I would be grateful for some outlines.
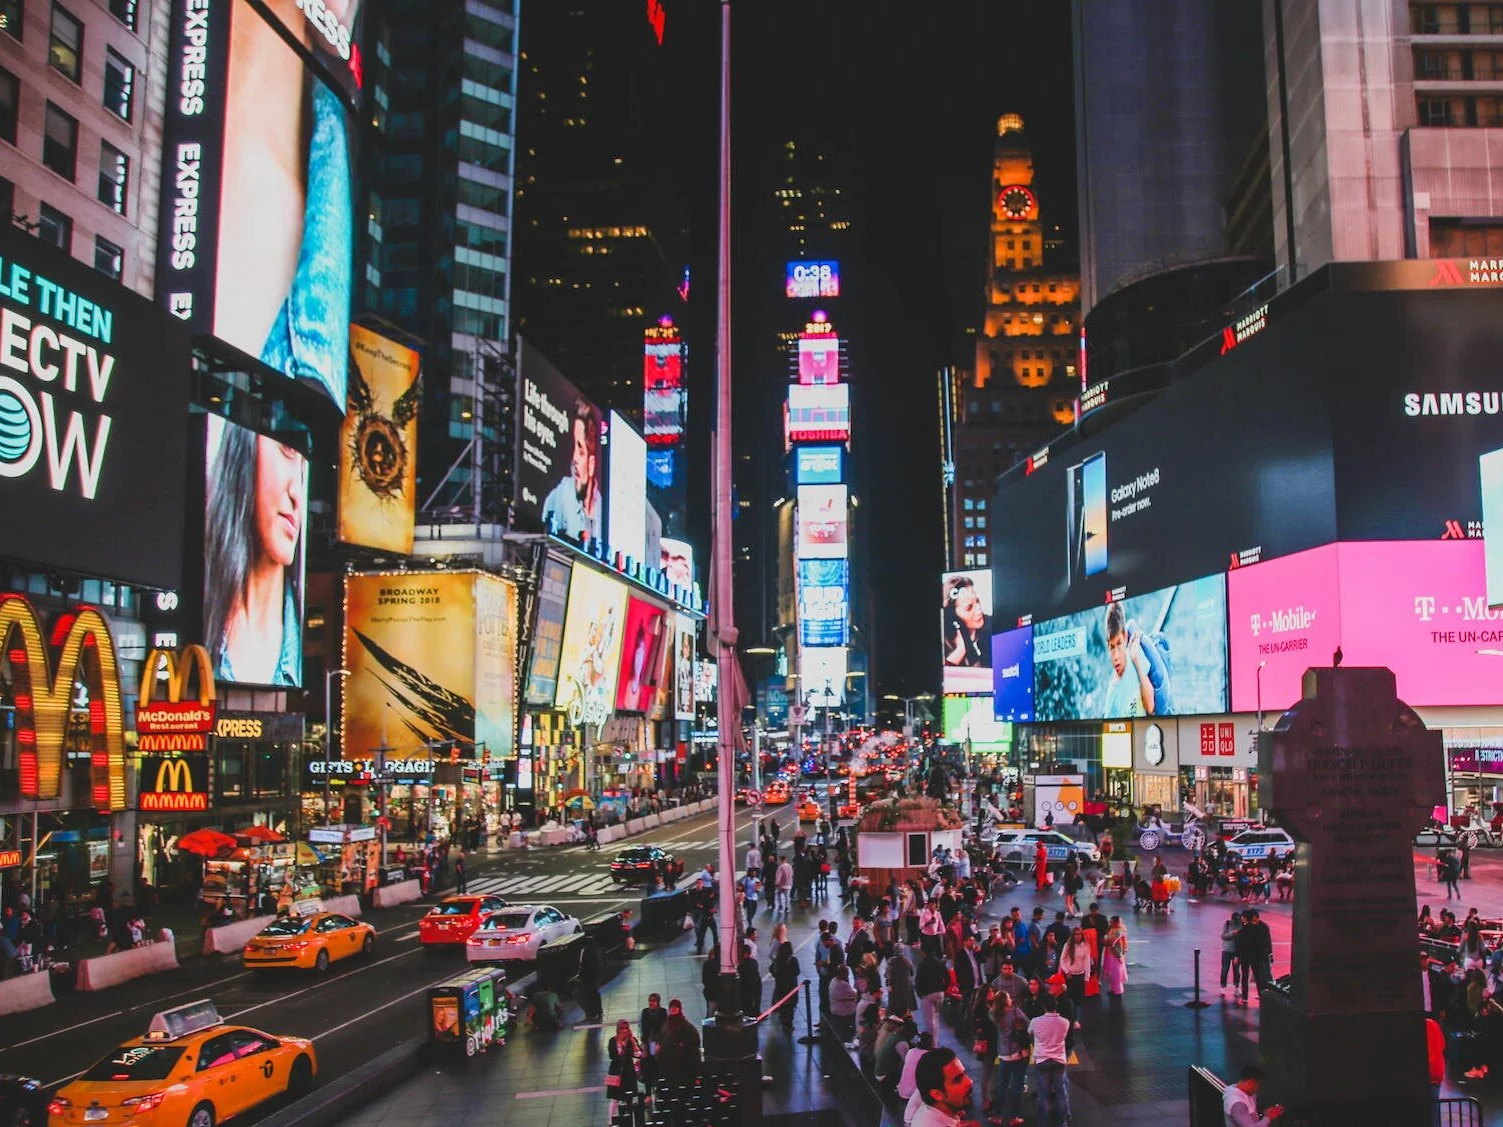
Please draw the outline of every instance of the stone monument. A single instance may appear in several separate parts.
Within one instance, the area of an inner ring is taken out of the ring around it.
[[[1290,992],[1270,991],[1263,997],[1258,1050],[1268,1074],[1264,1100],[1282,1102],[1305,1122],[1353,1122],[1428,1127],[1429,1087],[1420,977],[1412,841],[1434,805],[1443,801],[1443,747],[1440,733],[1427,730],[1416,712],[1397,698],[1394,673],[1385,668],[1313,668],[1304,674],[1303,697],[1259,740],[1259,804],[1297,839]]]

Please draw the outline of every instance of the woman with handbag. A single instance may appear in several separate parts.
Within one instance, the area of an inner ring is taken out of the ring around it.
[[[1126,959],[1128,942],[1126,932],[1119,916],[1112,916],[1105,939],[1102,959],[1101,984],[1112,997],[1122,997],[1127,980]]]
[[[637,1127],[645,1127],[644,1086],[640,1083],[643,1053],[640,1045],[632,1033],[630,1021],[623,1019],[617,1022],[615,1037],[609,1042],[608,1051],[610,1061],[605,1081],[606,1091],[609,1103],[608,1116],[610,1123],[615,1124],[622,1112],[629,1110]]]

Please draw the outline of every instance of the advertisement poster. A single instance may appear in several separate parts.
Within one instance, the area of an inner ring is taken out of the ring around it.
[[[338,539],[342,542],[406,555],[412,551],[414,536],[417,419],[421,397],[420,354],[358,325],[351,325],[348,406],[340,434],[339,462]]]
[[[844,646],[849,644],[849,561],[842,559],[799,559],[797,563],[800,646]]]
[[[1227,711],[1226,579],[1218,574],[1035,625],[1033,642],[1036,720],[1045,721],[1206,714]]]
[[[186,454],[190,357],[187,333],[161,310],[82,263],[5,223],[0,226],[0,261],[7,284],[0,286],[0,312],[5,328],[6,363],[0,370],[0,512],[6,517],[5,555],[40,567],[107,575],[132,583],[176,590],[182,581],[180,546],[184,532],[185,486],[181,470]],[[69,319],[60,319],[43,281],[69,295],[75,311]]]
[[[844,647],[801,647],[799,655],[803,695],[808,704],[817,707],[837,707],[844,701],[844,689],[848,667],[848,650]]]
[[[535,707],[552,708],[555,700],[571,567],[567,561],[550,556],[545,562],[542,571],[526,691],[526,703]]]
[[[716,702],[719,669],[715,660],[696,660],[694,668],[694,695],[697,703],[712,704]]]
[[[1493,607],[1503,606],[1503,449],[1488,452],[1479,458],[1485,554],[1486,586],[1489,605]]]
[[[645,441],[622,415],[613,411],[609,414],[608,479],[608,546],[613,553],[619,552],[641,563],[652,563],[658,559],[660,552],[658,540],[654,540],[652,553],[647,553],[648,529],[648,507],[646,497],[646,471],[647,449]]]
[[[1029,626],[995,633],[991,641],[993,700],[996,718],[1003,721],[1028,722],[1033,719],[1034,687],[1033,628]]]
[[[675,720],[693,720],[695,713],[694,680],[695,643],[696,630],[694,621],[684,616],[676,616],[677,620],[674,662],[675,690]]]
[[[1232,711],[1245,712],[1286,709],[1301,698],[1303,673],[1312,666],[1329,665],[1333,653],[1342,642],[1338,545],[1333,544],[1231,570],[1228,575],[1229,650]]]
[[[991,669],[992,597],[992,574],[988,569],[946,573],[942,577],[942,639],[943,691],[948,694],[988,694],[994,690]]]
[[[477,747],[475,759],[487,758],[494,761],[510,756],[515,749],[515,731],[518,601],[516,586],[512,582],[487,574],[475,574],[475,723],[473,740]]]
[[[785,296],[790,299],[804,299],[837,298],[840,294],[839,261],[828,260],[824,261],[799,261],[786,263]]]
[[[573,569],[563,636],[555,705],[569,714],[572,723],[603,724],[614,710],[628,598],[627,584],[581,564]]]
[[[221,682],[279,687],[302,685],[303,648],[304,570],[306,556],[308,460],[295,448],[214,415],[206,415],[204,546],[204,641],[213,662],[215,678]]]
[[[652,710],[657,695],[658,679],[662,672],[664,647],[668,644],[668,623],[665,608],[630,595],[628,602],[616,699],[616,711],[647,714]]]
[[[1083,811],[1085,800],[1084,776],[1079,775],[1033,776],[1033,827],[1044,828],[1046,818],[1052,814],[1052,825],[1065,825],[1073,823],[1076,815]]]
[[[409,758],[429,741],[451,741],[467,746],[474,742],[476,721],[476,573],[460,571],[391,574],[353,574],[346,577],[346,617],[342,666],[351,671],[342,694],[343,759],[370,759],[375,747],[389,747],[388,757]]]
[[[849,442],[851,430],[850,403],[850,389],[848,384],[807,386],[796,384],[789,387],[786,405],[785,438],[787,443],[812,442]]]
[[[663,536],[660,541],[660,568],[670,583],[689,591],[694,588],[694,554],[693,547],[688,541]]]
[[[1012,745],[1012,724],[998,721],[994,715],[992,699],[986,696],[946,696],[943,700],[944,741],[952,743],[970,743],[971,753],[992,753],[1007,750]]]
[[[605,475],[601,412],[524,339],[519,348],[519,368],[521,420],[517,439],[518,459],[516,478],[518,512],[541,526],[578,542],[595,542],[604,535]]]
[[[802,385],[835,385],[840,383],[840,339],[832,333],[800,337],[797,343],[798,361],[798,382]]]
[[[798,530],[797,557],[803,559],[817,558],[842,559],[848,555],[848,493],[846,485],[798,486]]]
[[[670,322],[649,328],[644,348],[644,402],[643,406],[644,436],[650,446],[671,446],[683,438],[687,405],[683,371],[683,342]]]

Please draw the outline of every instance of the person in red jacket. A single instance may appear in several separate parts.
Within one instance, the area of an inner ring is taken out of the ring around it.
[[[1048,861],[1047,848],[1043,842],[1039,841],[1036,846],[1034,859],[1036,887],[1038,891],[1043,891],[1047,884],[1047,871]]]
[[[1427,1041],[1428,1067],[1432,1098],[1438,1100],[1445,1075],[1445,1035],[1440,1025],[1435,1019],[1427,1017],[1425,1021]]]

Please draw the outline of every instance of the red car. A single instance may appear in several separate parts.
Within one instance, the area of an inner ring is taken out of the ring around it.
[[[497,896],[450,896],[434,907],[418,924],[420,942],[429,953],[447,949],[462,950],[473,932],[477,929],[483,917],[494,911],[507,907],[507,901]]]

